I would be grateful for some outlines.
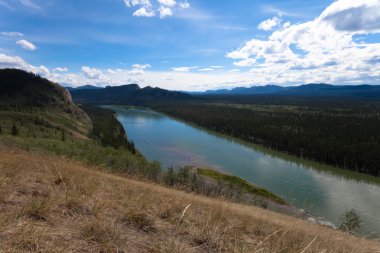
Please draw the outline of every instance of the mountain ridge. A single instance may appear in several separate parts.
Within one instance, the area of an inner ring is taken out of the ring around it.
[[[147,102],[151,102],[163,100],[178,100],[189,99],[193,97],[188,94],[182,92],[165,90],[157,87],[153,87],[149,86],[142,88],[137,84],[126,84],[128,85],[114,86],[106,86],[105,88],[95,89],[83,89],[71,90],[70,92],[74,100],[79,103],[98,104],[143,104]]]
[[[231,89],[209,90],[202,92],[193,92],[189,94],[197,95],[280,95],[303,96],[341,96],[376,97],[376,98],[380,97],[380,85],[370,85],[366,84],[358,85],[335,85],[323,83],[311,83],[309,84],[304,84],[297,86],[287,86],[287,87],[276,85],[255,86],[247,87],[238,87]]]

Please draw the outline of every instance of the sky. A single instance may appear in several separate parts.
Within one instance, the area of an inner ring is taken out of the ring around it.
[[[0,0],[0,68],[19,68],[38,74],[62,85],[75,87],[83,85],[110,86],[137,83],[142,87],[151,86],[174,90],[199,91],[214,89],[255,86],[273,84],[285,86],[309,83],[352,84],[380,84],[380,0],[186,0]]]

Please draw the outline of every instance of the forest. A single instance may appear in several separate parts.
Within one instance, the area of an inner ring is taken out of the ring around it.
[[[110,146],[116,148],[126,148],[134,154],[136,153],[135,145],[133,141],[128,139],[125,130],[121,124],[116,118],[113,112],[110,110],[98,107],[86,105],[81,107],[87,114],[91,118],[93,125],[92,130],[90,134],[93,139],[98,141],[101,145],[106,146]]]
[[[185,102],[173,104],[168,102],[149,105],[154,109],[183,120],[195,123],[207,129],[232,136],[279,151],[286,152],[293,155],[342,168],[379,176],[380,172],[380,102],[373,100],[361,100],[345,98],[319,98],[272,96],[220,96],[208,97],[204,96],[202,101]]]

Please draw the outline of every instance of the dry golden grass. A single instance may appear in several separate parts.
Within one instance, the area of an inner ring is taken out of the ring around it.
[[[34,153],[1,148],[0,153],[0,252],[169,252],[259,252],[263,253],[288,252],[310,253],[335,252],[380,252],[379,243],[358,238],[324,227],[258,208],[230,203],[186,193],[143,182],[139,182],[94,170],[65,159]]]

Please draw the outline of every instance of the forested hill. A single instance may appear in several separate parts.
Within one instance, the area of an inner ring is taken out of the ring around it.
[[[86,140],[91,127],[91,122],[86,113],[73,103],[69,92],[64,88],[59,85],[37,75],[20,70],[14,69],[0,69],[0,134],[7,135],[30,138],[57,139]]]
[[[18,106],[22,106],[43,107],[47,106],[68,107],[74,107],[71,97],[68,91],[64,88],[55,83],[54,83],[35,74],[16,69],[0,69],[0,101],[1,105]]]
[[[79,103],[94,104],[130,104],[137,105],[149,103],[157,101],[164,101],[187,100],[192,98],[191,95],[180,92],[170,91],[158,88],[154,88],[150,87],[141,88],[136,84],[131,84],[127,85],[113,87],[107,86],[106,88],[96,89],[76,89],[70,91],[72,95],[74,100]]]
[[[200,95],[267,95],[290,96],[306,96],[315,97],[319,96],[324,97],[348,97],[371,98],[380,98],[380,85],[331,85],[321,83],[323,84],[307,84],[298,86],[284,87],[275,85],[259,86],[254,86],[246,88],[244,87],[238,87],[230,90],[226,89],[218,90],[209,90],[205,92],[201,93],[194,93]]]

